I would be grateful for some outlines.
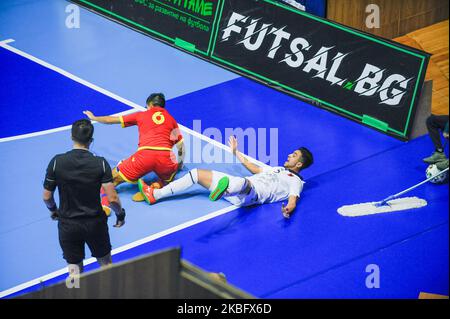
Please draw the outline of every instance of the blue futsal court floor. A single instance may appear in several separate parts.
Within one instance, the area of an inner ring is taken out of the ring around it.
[[[208,271],[224,272],[229,282],[255,296],[263,298],[417,298],[420,292],[449,295],[448,185],[425,184],[410,194],[427,200],[428,205],[421,209],[353,218],[341,217],[336,210],[343,205],[380,200],[422,181],[425,177],[426,165],[420,160],[434,150],[427,135],[404,143],[219,68],[82,9],[80,29],[67,29],[65,8],[69,3],[61,0],[15,1],[0,2],[0,149],[2,190],[0,194],[0,297],[9,297],[63,280],[66,269],[57,237],[57,229],[42,201],[42,183],[48,162],[56,154],[71,150],[70,124],[83,116],[82,111],[88,109],[99,115],[126,113],[142,109],[149,92],[163,91],[168,99],[167,108],[182,126],[190,161],[178,177],[195,167],[210,168],[242,176],[248,173],[239,163],[193,163],[199,152],[210,152],[226,159],[226,132],[231,128],[277,130],[277,161],[281,165],[292,150],[305,145],[315,154],[315,164],[303,173],[307,182],[296,211],[289,221],[281,215],[281,203],[239,209],[222,200],[215,203],[208,201],[208,192],[197,187],[175,198],[165,200],[153,206],[130,201],[137,186],[121,185],[118,192],[128,215],[124,228],[110,228],[114,262],[121,261],[169,247],[182,246],[182,257]],[[95,124],[95,139],[91,150],[109,161],[112,166],[135,151],[137,146],[137,129]],[[365,285],[371,265],[379,267],[380,287],[369,289]],[[264,163],[269,149],[252,151],[245,147],[241,150]],[[98,266],[91,259],[87,259],[87,271]],[[199,122],[202,131],[194,131]]]

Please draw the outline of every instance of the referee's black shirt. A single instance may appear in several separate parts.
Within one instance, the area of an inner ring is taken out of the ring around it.
[[[59,210],[59,218],[66,219],[71,219],[91,217],[100,217],[104,216],[100,198],[100,189],[102,183],[112,182],[112,174],[111,169],[107,161],[102,157],[95,156],[87,150],[79,149],[74,149],[64,154],[56,155],[49,163],[44,183],[44,188],[53,192],[58,187],[60,201]]]

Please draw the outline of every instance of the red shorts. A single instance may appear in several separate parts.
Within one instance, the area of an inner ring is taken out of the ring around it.
[[[139,150],[129,158],[121,162],[117,167],[117,169],[121,177],[126,181],[130,183],[136,183],[140,178],[153,171],[160,179],[166,183],[169,183],[174,177],[178,169],[178,165],[175,154],[171,151],[145,150]]]

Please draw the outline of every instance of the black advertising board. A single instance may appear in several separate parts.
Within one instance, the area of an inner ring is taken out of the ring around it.
[[[180,47],[193,53],[204,55],[208,55],[213,40],[211,36],[214,30],[217,9],[221,0],[119,0],[74,0],[73,2],[77,3],[95,11],[155,37],[169,43]]]
[[[319,106],[403,140],[407,140],[411,130],[429,59],[429,54],[397,43],[356,30],[304,12],[274,0],[218,0],[214,1],[198,0],[74,0],[110,17],[142,30],[155,37],[166,41],[210,61],[293,95],[308,100]],[[178,19],[158,15],[158,23],[152,22],[150,15],[161,14],[154,8],[150,12],[148,3],[159,3],[161,12],[162,2],[169,7],[178,6],[179,11],[204,7],[206,3],[210,3],[208,11],[210,24],[208,31],[190,27]],[[142,28],[151,28],[151,32]]]
[[[286,7],[280,8],[278,2],[226,0],[222,9],[217,35],[211,58],[241,71],[293,93],[318,101],[322,106],[361,122],[374,126],[383,131],[406,138],[412,123],[415,109],[429,57],[424,52],[407,50],[403,47],[305,13]]]

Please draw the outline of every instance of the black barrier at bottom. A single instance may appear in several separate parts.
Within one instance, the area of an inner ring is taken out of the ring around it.
[[[225,282],[196,266],[180,258],[180,248],[173,248],[136,258],[122,263],[114,264],[110,267],[82,274],[78,277],[79,281],[71,281],[67,280],[34,292],[28,293],[15,298],[20,299],[251,299],[256,298],[249,294]]]

